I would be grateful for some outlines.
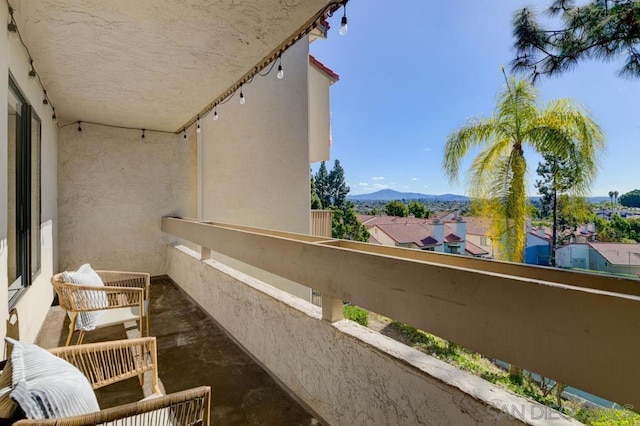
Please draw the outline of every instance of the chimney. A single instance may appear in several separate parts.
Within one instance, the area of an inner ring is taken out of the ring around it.
[[[440,252],[444,252],[444,224],[440,220],[436,218],[432,223],[433,235],[432,235],[435,240],[437,240],[438,244],[435,248],[435,251]]]
[[[465,255],[466,245],[466,223],[461,216],[460,218],[456,213],[456,217],[454,221],[454,232],[457,236],[463,240],[460,244],[459,254]]]

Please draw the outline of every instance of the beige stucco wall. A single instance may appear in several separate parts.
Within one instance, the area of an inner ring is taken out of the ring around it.
[[[308,233],[310,229],[309,217],[310,213],[309,168],[307,67],[308,63],[308,41],[305,37],[281,56],[286,78],[278,80],[274,72],[265,77],[256,76],[253,82],[244,86],[246,105],[239,105],[237,94],[228,102],[218,108],[219,120],[213,122],[211,114],[202,120],[202,134],[203,182],[202,193],[204,218],[212,221],[304,233]]]
[[[56,232],[58,219],[57,204],[57,131],[56,124],[51,118],[52,112],[50,107],[42,104],[43,92],[35,79],[28,76],[29,62],[24,50],[19,42],[9,39],[6,29],[0,32],[0,164],[0,333],[3,337],[6,332],[6,320],[9,314],[8,307],[8,248],[7,244],[8,226],[8,175],[7,116],[8,76],[10,71],[28,101],[32,104],[42,123],[41,174],[42,195],[41,210],[41,272],[35,278],[32,286],[25,290],[15,306],[18,316],[20,340],[31,342],[36,336],[53,298],[53,291],[49,280],[53,272],[57,267],[57,237]],[[0,20],[6,24],[9,20],[7,8],[4,3],[0,8]],[[0,345],[0,355],[4,356],[4,345]]]
[[[213,260],[199,261],[196,253],[183,246],[168,248],[168,272],[170,277],[214,318],[225,330],[290,391],[328,424],[335,425],[391,424],[458,425],[499,424],[548,424],[551,418],[556,425],[575,423],[560,417],[558,413],[510,393],[470,374],[345,319],[332,324],[322,320],[319,308]],[[505,411],[517,416],[510,417]]]
[[[390,246],[396,246],[396,241],[394,240],[376,226],[370,228],[369,231],[373,237],[383,245]]]
[[[309,159],[310,162],[328,161],[330,157],[330,93],[331,80],[314,66],[310,64],[308,67],[309,117],[309,144],[310,148]]]
[[[310,230],[309,142],[308,40],[306,36],[283,54],[282,61],[285,77],[281,80],[276,79],[276,68],[266,77],[255,76],[252,83],[244,85],[245,105],[239,105],[239,92],[228,102],[217,109],[219,120],[213,121],[213,113],[202,119],[201,146],[198,163],[202,165],[200,195],[203,219],[228,223],[309,234]],[[305,299],[311,299],[311,289],[215,253],[214,257],[260,279],[268,279],[280,288]]]
[[[487,256],[493,256],[493,251],[492,242],[491,238],[476,234],[472,234],[468,233],[466,235],[466,240],[480,247],[488,252],[490,254]],[[482,237],[486,238],[487,245],[483,245],[481,244]]]
[[[59,200],[60,270],[73,269],[88,261],[94,268],[150,272],[153,276],[166,273],[166,245],[173,240],[160,230],[160,218],[169,215],[195,217],[196,204],[195,133],[192,128],[185,140],[182,135],[168,134],[147,131],[143,140],[140,131],[120,129],[83,123],[81,133],[75,124],[61,129],[59,135]]]

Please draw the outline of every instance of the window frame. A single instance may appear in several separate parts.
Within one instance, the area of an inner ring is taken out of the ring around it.
[[[35,245],[32,239],[34,234],[41,240],[42,213],[42,124],[41,120],[18,85],[13,75],[9,71],[8,82],[8,95],[12,96],[21,104],[20,119],[16,126],[15,149],[15,217],[7,219],[15,221],[16,257],[17,276],[20,277],[20,287],[8,297],[9,310],[13,309],[27,289],[40,273],[42,268],[41,247],[40,240]],[[34,119],[37,124],[38,133],[37,140],[33,139],[33,125]],[[37,212],[32,208],[35,194],[37,201]],[[9,282],[7,290],[19,280]],[[34,155],[37,160],[37,167],[33,165]],[[36,187],[34,192],[34,175],[35,171]],[[37,214],[37,224],[32,223]],[[34,257],[38,258],[34,266],[33,262]],[[32,229],[37,226],[37,230]]]

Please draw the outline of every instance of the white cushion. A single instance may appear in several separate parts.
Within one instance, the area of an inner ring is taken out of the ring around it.
[[[5,339],[14,346],[11,356],[13,367],[13,389],[11,396],[30,419],[60,418],[91,413],[100,410],[99,406],[92,388],[88,380],[76,367],[36,345],[22,343],[9,338]]]
[[[99,275],[91,268],[90,264],[84,264],[76,272],[63,272],[62,277],[63,281],[70,283],[82,285],[105,286]],[[107,294],[101,291],[91,291],[90,290],[73,293],[77,303],[83,302],[83,305],[89,304],[91,306],[97,308],[106,308],[109,306]],[[96,311],[80,312],[77,317],[75,326],[76,330],[89,331],[95,329],[96,325],[104,311]]]

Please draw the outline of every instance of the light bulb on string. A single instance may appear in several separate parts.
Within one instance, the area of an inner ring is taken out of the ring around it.
[[[242,83],[240,85],[240,89],[239,102],[242,106],[243,105],[246,103],[246,100],[244,96],[242,87],[243,87]]]
[[[18,41],[19,37],[18,33],[17,26],[13,20],[8,25],[9,36],[12,41]]]
[[[346,14],[346,2],[344,6],[343,5],[344,14],[341,20],[341,26],[339,30],[339,34],[342,36],[346,35],[348,30],[348,22]]]
[[[283,68],[281,62],[281,58],[279,55],[279,62],[277,74],[277,78],[279,79],[283,79],[284,77],[284,73]]]
[[[215,110],[214,108],[213,119],[214,121],[218,121],[218,119],[217,106],[216,106]]]
[[[187,139],[186,128],[183,128],[183,138],[186,139]]]
[[[197,133],[201,133],[200,118],[198,115],[197,124],[197,129],[196,131]]]

